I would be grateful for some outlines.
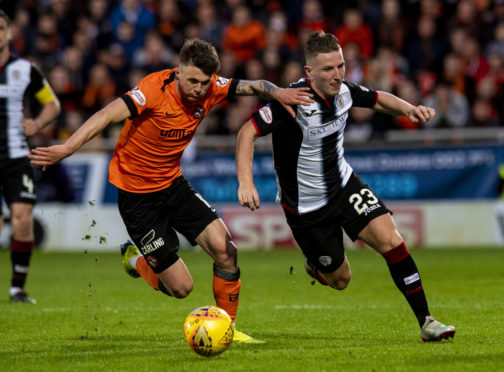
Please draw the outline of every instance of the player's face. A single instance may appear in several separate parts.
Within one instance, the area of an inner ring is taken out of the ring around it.
[[[186,66],[180,66],[177,70],[176,76],[178,80],[177,89],[182,99],[192,102],[194,102],[205,96],[209,88],[212,76],[206,75],[200,68],[190,65]]]
[[[0,51],[3,51],[8,45],[10,41],[10,28],[8,25],[6,20],[2,18],[0,18]]]
[[[340,90],[345,74],[345,63],[341,49],[339,51],[335,51],[328,53],[319,53],[310,61],[306,62],[310,64],[305,67],[305,71],[315,91],[323,98],[328,99],[332,99],[335,95],[339,94]]]

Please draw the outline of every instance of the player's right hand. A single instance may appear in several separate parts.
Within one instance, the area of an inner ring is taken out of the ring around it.
[[[242,207],[246,207],[253,211],[260,208],[260,201],[259,196],[257,190],[253,184],[251,185],[240,185],[238,189],[238,196],[239,202]]]
[[[48,147],[38,147],[32,150],[28,156],[32,164],[37,165],[43,166],[43,170],[46,170],[49,166],[57,163],[68,156],[71,155],[68,151],[64,145],[55,145]]]

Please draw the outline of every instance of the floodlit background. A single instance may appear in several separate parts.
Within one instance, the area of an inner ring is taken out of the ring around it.
[[[0,5],[12,18],[12,52],[32,60],[41,68],[63,105],[63,110],[56,123],[30,139],[32,146],[58,143],[67,139],[89,116],[132,87],[147,73],[177,66],[180,47],[186,38],[199,37],[212,42],[218,49],[222,63],[220,75],[243,79],[267,79],[283,87],[303,76],[302,46],[309,31],[321,29],[336,35],[344,49],[348,79],[372,88],[392,92],[412,103],[435,107],[438,117],[422,127],[403,118],[391,118],[366,109],[353,109],[347,127],[345,147],[348,161],[370,186],[388,203],[409,246],[444,247],[504,246],[504,208],[501,202],[504,154],[504,1],[378,0],[358,1],[172,0],[70,0],[18,1],[0,0]],[[291,247],[295,244],[279,207],[274,203],[276,187],[268,137],[257,142],[255,165],[255,178],[262,200],[262,209],[253,213],[239,206],[236,197],[237,186],[233,150],[236,133],[252,112],[263,104],[256,97],[244,97],[216,108],[205,119],[184,157],[183,172],[197,190],[218,209],[240,249],[270,249]],[[78,153],[47,172],[38,171],[39,204],[35,208],[37,244],[41,250],[113,250],[127,238],[116,204],[117,191],[107,181],[108,164],[121,124],[109,128]],[[8,222],[0,238],[0,246],[8,247],[10,228]],[[33,104],[27,115],[33,115],[39,109]]]

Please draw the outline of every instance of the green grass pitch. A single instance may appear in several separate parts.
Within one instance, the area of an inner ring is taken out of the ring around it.
[[[153,291],[142,279],[133,279],[124,274],[119,253],[35,253],[26,290],[39,302],[35,305],[8,303],[10,261],[7,251],[0,251],[0,371],[302,371],[504,371],[504,249],[416,249],[412,250],[421,274],[432,314],[441,321],[457,327],[456,339],[439,343],[422,343],[416,321],[404,298],[395,288],[383,259],[370,250],[348,252],[353,275],[352,281],[345,291],[336,291],[312,282],[304,271],[301,253],[296,250],[240,252],[239,261],[242,272],[242,289],[239,308],[238,329],[264,340],[264,344],[232,344],[229,350],[214,358],[200,357],[189,349],[183,339],[182,324],[186,315],[197,307],[214,303],[211,287],[211,259],[199,250],[180,252],[194,277],[195,288],[187,299],[177,300]]]

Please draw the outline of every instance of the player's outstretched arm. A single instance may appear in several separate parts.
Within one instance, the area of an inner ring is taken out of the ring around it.
[[[418,106],[414,106],[392,94],[380,91],[378,94],[378,100],[373,109],[377,111],[396,116],[400,116],[403,115],[408,116],[409,120],[415,123],[419,122],[426,122],[433,119],[436,113],[434,109],[420,105]]]
[[[252,81],[248,80],[240,80],[236,89],[236,95],[241,96],[245,96],[256,95],[261,98],[269,100],[273,99],[278,101],[291,115],[294,119],[296,115],[291,105],[309,105],[314,102],[311,98],[313,97],[313,94],[309,93],[310,87],[292,88],[280,88],[268,81],[264,80],[256,80]]]
[[[74,153],[78,150],[88,141],[102,131],[107,126],[112,123],[120,122],[131,115],[129,109],[122,99],[118,98],[89,118],[63,145],[58,145],[47,147],[38,147],[32,150],[29,156],[33,165],[42,165],[44,170],[49,166],[58,162]]]
[[[236,147],[236,159],[237,175],[239,184],[238,191],[238,199],[241,206],[246,207],[252,210],[260,208],[260,201],[258,193],[253,181],[252,161],[253,159],[254,143],[258,136],[253,124],[251,120],[248,120],[242,127],[238,133]]]

